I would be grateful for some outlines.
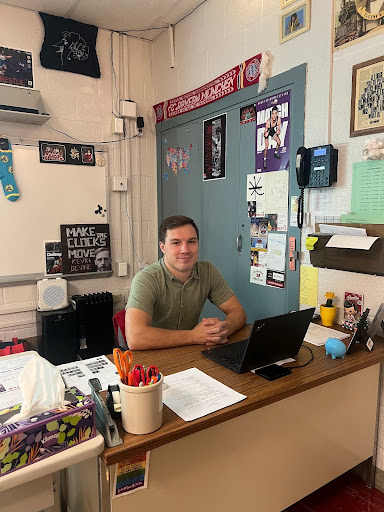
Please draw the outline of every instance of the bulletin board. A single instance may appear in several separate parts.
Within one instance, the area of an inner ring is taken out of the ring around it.
[[[0,283],[43,277],[45,268],[44,257],[44,241],[60,240],[60,224],[93,223],[107,223],[107,166],[82,166],[57,163],[40,163],[38,146],[13,146],[13,165],[15,179],[21,196],[14,202],[7,200],[0,186],[0,234],[1,246]]]

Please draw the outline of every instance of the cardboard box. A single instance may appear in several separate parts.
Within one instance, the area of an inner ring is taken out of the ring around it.
[[[76,388],[72,387],[65,390],[65,399],[70,403],[61,409],[54,409],[14,423],[2,424],[20,410],[21,404],[9,409],[0,410],[0,477],[39,461],[66,449],[93,438],[96,434],[95,423],[95,403]]]

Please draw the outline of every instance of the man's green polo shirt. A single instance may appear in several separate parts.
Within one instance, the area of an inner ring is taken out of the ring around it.
[[[161,260],[145,268],[135,275],[133,279],[127,304],[127,308],[137,308],[152,316],[152,326],[173,330],[191,330],[198,324],[201,311],[207,298],[215,305],[219,306],[228,300],[233,294],[223,277],[212,263],[205,261],[198,261],[192,270],[191,276],[184,284],[171,273],[161,258]]]

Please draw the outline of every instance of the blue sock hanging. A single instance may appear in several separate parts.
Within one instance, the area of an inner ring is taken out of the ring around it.
[[[0,180],[2,184],[5,196],[9,200],[14,202],[18,199],[20,195],[17,187],[13,173],[13,167],[12,150],[10,145],[7,139],[1,139],[0,148]]]

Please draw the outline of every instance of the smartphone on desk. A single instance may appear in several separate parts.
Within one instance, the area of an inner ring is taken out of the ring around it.
[[[276,364],[273,364],[259,369],[255,371],[255,374],[260,376],[268,380],[275,380],[286,375],[289,375],[291,372],[290,368],[283,367]]]

